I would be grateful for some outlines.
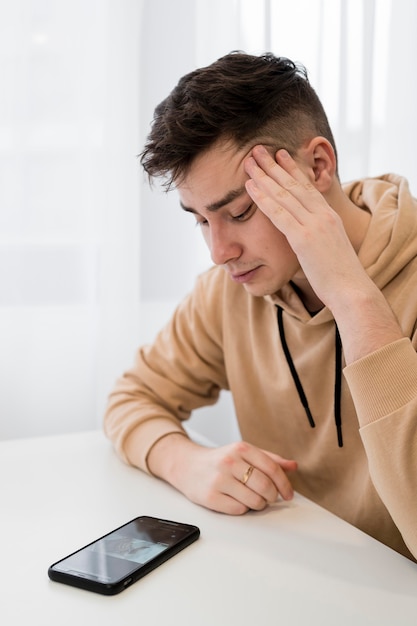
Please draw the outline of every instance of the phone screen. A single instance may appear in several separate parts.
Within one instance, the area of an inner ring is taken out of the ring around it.
[[[199,530],[194,526],[143,516],[137,518],[52,565],[48,571],[51,579],[103,593],[115,593],[144,575],[198,538]]]

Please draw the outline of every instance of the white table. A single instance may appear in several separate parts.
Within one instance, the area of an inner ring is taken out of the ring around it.
[[[214,513],[193,504],[169,486],[125,465],[118,458],[101,432],[0,442],[1,510],[0,622],[5,625],[74,626],[94,625],[193,626],[330,625],[413,625],[417,624],[417,566],[413,563],[298,495],[291,503],[279,503],[263,512],[234,517]],[[105,597],[49,581],[46,570],[52,562],[142,513],[198,525],[201,530],[201,539],[117,596]]]

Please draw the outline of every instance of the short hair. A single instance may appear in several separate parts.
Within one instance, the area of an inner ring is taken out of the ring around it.
[[[162,177],[167,190],[184,179],[194,159],[220,140],[230,141],[239,148],[260,143],[271,145],[276,149],[284,148],[294,155],[304,142],[316,136],[324,136],[331,144],[337,157],[335,142],[325,111],[316,93],[310,84],[305,67],[286,58],[267,53],[257,56],[235,50],[206,67],[195,70],[182,77],[169,96],[156,107],[150,132],[140,157],[140,161],[151,182],[154,177]]]

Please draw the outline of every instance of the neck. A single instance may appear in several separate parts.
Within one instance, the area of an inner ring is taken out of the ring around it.
[[[297,276],[292,279],[291,283],[294,289],[303,303],[303,304],[309,313],[312,314],[319,312],[324,306],[323,302],[320,300],[311,287],[306,277],[304,276]]]
[[[325,197],[330,206],[337,212],[343,223],[347,235],[356,253],[358,253],[367,231],[371,219],[371,215],[369,211],[362,209],[352,202],[338,183],[330,193],[328,197]]]

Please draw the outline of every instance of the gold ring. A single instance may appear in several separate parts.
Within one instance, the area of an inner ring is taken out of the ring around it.
[[[241,482],[245,485],[249,479],[254,469],[255,468],[251,465],[250,464],[242,477]]]

